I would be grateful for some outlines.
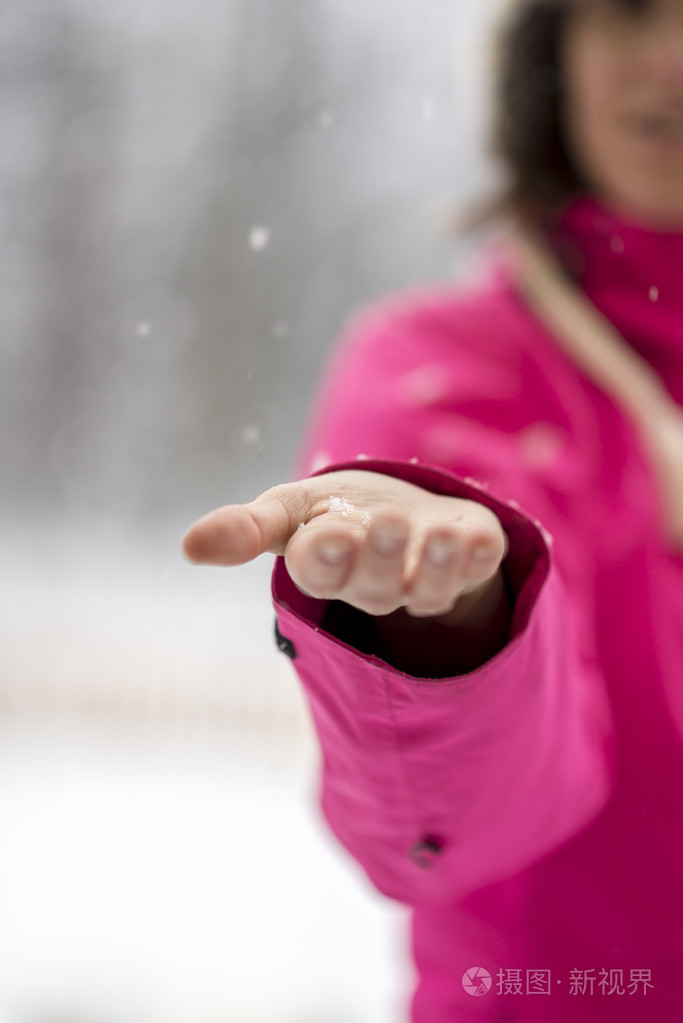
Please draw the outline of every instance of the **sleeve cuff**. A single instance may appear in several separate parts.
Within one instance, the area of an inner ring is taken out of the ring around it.
[[[552,538],[539,521],[529,515],[514,501],[505,501],[491,494],[484,484],[470,477],[460,477],[450,471],[416,462],[390,459],[361,459],[356,458],[319,468],[305,479],[340,470],[362,470],[380,473],[404,480],[436,494],[477,501],[495,512],[509,540],[508,552],[502,564],[512,602],[512,613],[508,641],[502,652],[526,630],[539,594],[550,572],[551,561],[550,548]],[[283,556],[277,556],[272,573],[271,592],[276,609],[281,609],[298,621],[306,623],[347,649],[355,651],[358,657],[367,660],[368,656],[325,630],[321,625],[331,601],[311,597],[301,592],[290,577]]]

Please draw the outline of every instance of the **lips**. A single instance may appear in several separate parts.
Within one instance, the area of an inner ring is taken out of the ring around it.
[[[652,114],[643,114],[632,118],[632,124],[641,135],[649,139],[674,143],[683,142],[683,114],[672,115]]]

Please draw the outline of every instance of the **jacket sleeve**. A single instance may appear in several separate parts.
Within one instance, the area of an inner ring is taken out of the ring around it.
[[[470,438],[482,427],[487,442],[467,449],[467,472],[482,466],[489,476],[504,464],[507,482],[520,499],[506,501],[451,461],[449,468],[426,461],[414,449],[425,436],[419,421],[420,402],[411,411],[394,403],[397,368],[400,379],[424,366],[423,332],[419,351],[398,353],[403,327],[385,310],[357,320],[330,360],[299,456],[295,479],[348,468],[387,473],[437,493],[479,501],[496,512],[509,539],[509,549],[503,566],[513,607],[508,642],[493,658],[466,674],[437,680],[404,674],[371,653],[361,640],[331,634],[324,625],[330,602],[306,596],[292,582],[282,556],[276,558],[272,579],[278,645],[289,655],[303,687],[322,753],[318,800],[328,826],[381,893],[410,906],[454,902],[488,883],[510,877],[575,835],[601,811],[611,793],[614,770],[614,736],[605,686],[574,590],[558,569],[554,552],[558,539],[522,507],[530,485],[519,465],[510,467],[507,433],[472,418]],[[476,364],[464,356],[443,414],[452,420],[459,398],[476,391]],[[315,466],[313,452],[325,453]]]

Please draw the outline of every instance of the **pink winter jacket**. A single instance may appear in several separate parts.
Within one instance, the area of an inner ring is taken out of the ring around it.
[[[379,892],[410,907],[417,985],[404,1018],[412,1023],[673,1021],[683,1012],[683,557],[669,552],[661,532],[655,479],[631,421],[574,363],[522,301],[494,241],[467,282],[431,286],[377,300],[354,315],[329,359],[291,479],[347,468],[386,472],[437,493],[480,501],[497,514],[510,542],[503,568],[514,605],[508,642],[493,658],[466,674],[436,679],[406,675],[373,654],[360,614],[341,636],[325,627],[333,603],[304,596],[291,581],[282,556],[275,559],[272,584],[278,639],[303,685],[322,752],[319,805],[329,827]],[[653,365],[676,401],[683,405],[683,235],[654,231],[610,212],[594,197],[581,196],[566,207],[554,242],[578,284],[635,349]]]

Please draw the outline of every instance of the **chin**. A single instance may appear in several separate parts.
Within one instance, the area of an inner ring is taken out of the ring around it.
[[[602,190],[605,201],[615,206],[620,212],[636,221],[640,221],[644,226],[662,230],[683,231],[683,178],[670,198],[664,188],[654,192],[651,181],[647,189],[640,190],[634,189]]]

